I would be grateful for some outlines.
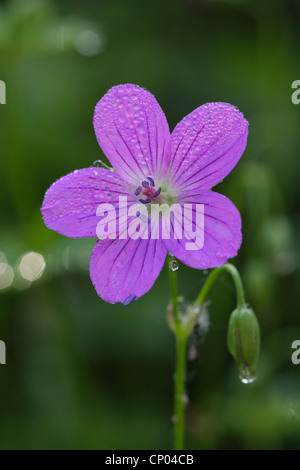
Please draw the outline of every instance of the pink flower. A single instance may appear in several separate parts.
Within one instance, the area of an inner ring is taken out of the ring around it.
[[[168,250],[177,258],[187,265],[197,269],[206,269],[222,265],[236,255],[241,243],[241,221],[239,212],[232,202],[224,196],[210,190],[215,185],[225,178],[239,160],[246,146],[248,130],[248,123],[237,108],[227,103],[208,103],[196,109],[182,120],[170,135],[167,119],[154,96],[144,89],[130,83],[111,88],[95,107],[94,126],[98,143],[116,171],[93,167],[77,170],[56,181],[47,192],[41,209],[45,224],[50,228],[70,238],[96,237],[96,229],[100,219],[96,211],[100,204],[108,203],[118,208],[119,196],[127,196],[128,206],[142,201],[147,206],[159,201],[169,204],[204,204],[204,244],[202,249],[190,251],[185,249],[185,236],[181,239],[112,239],[108,238],[98,241],[91,256],[90,273],[92,281],[99,296],[110,303],[121,302],[126,305],[145,294],[153,285],[163,266]]]

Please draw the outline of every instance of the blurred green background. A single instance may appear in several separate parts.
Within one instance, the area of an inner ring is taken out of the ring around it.
[[[0,149],[1,167],[0,206],[0,338],[7,346],[7,365],[0,365],[0,449],[167,449],[172,447],[172,426],[174,350],[173,338],[164,319],[168,299],[168,284],[166,267],[150,292],[129,307],[107,304],[97,297],[88,274],[90,254],[96,240],[71,240],[52,232],[43,225],[40,209],[45,191],[53,181],[77,168],[89,167],[95,159],[104,158],[95,138],[92,123],[94,106],[111,86],[129,82],[145,87],[155,95],[166,114],[171,129],[189,112],[207,101],[226,101],[238,106],[250,122],[248,146],[237,168],[215,189],[231,198],[241,212],[243,220],[243,246],[233,263],[240,269],[245,285],[247,299],[257,314],[262,329],[262,344],[257,383],[245,386],[239,382],[236,367],[226,348],[226,334],[229,315],[235,305],[235,295],[230,279],[224,275],[211,293],[208,309],[210,320],[209,332],[198,341],[198,360],[189,361],[187,390],[190,400],[187,411],[187,447],[191,449],[300,449],[300,367],[291,362],[291,343],[300,337],[299,294],[299,233],[300,107],[291,103],[292,82],[300,78],[300,2],[296,0],[108,0],[96,1],[13,0],[0,2],[0,79],[6,83],[6,105],[0,105]],[[207,274],[180,265],[178,273],[181,292],[188,301],[194,299]]]

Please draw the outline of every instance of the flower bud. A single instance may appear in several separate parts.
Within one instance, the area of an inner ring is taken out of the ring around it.
[[[257,319],[252,309],[245,306],[243,307],[239,307],[232,312],[229,323],[227,341],[229,351],[233,355],[238,367],[240,380],[244,383],[251,383],[256,379],[255,366],[259,354],[260,344],[260,331]]]

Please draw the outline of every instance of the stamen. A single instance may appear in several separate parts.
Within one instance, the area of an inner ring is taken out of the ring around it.
[[[155,182],[154,181],[151,177],[147,177],[147,178],[150,182],[153,188],[155,186]]]
[[[152,197],[157,197],[161,192],[161,186],[157,191]]]
[[[142,186],[138,186],[134,192],[134,194],[137,196],[141,194],[146,197],[144,198],[146,199],[139,199],[140,202],[144,204],[148,204],[152,202],[154,198],[158,196],[161,192],[161,187],[159,187],[157,191],[156,191],[154,179],[151,177],[147,177],[145,178],[149,181],[144,180],[141,184],[142,184]]]
[[[134,191],[134,193],[137,197],[141,192],[143,188],[140,186]]]
[[[139,200],[141,203],[146,204],[151,203],[151,199],[147,198],[146,200],[140,199]]]

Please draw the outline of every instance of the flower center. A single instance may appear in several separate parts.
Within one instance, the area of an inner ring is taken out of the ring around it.
[[[161,188],[160,186],[157,190],[155,187],[155,183],[154,181],[151,177],[147,177],[145,181],[142,182],[142,186],[138,186],[134,193],[137,196],[141,195],[145,196],[144,198],[140,198],[139,201],[144,204],[148,204],[154,201],[159,203],[160,198],[157,196],[159,196],[161,192]]]

